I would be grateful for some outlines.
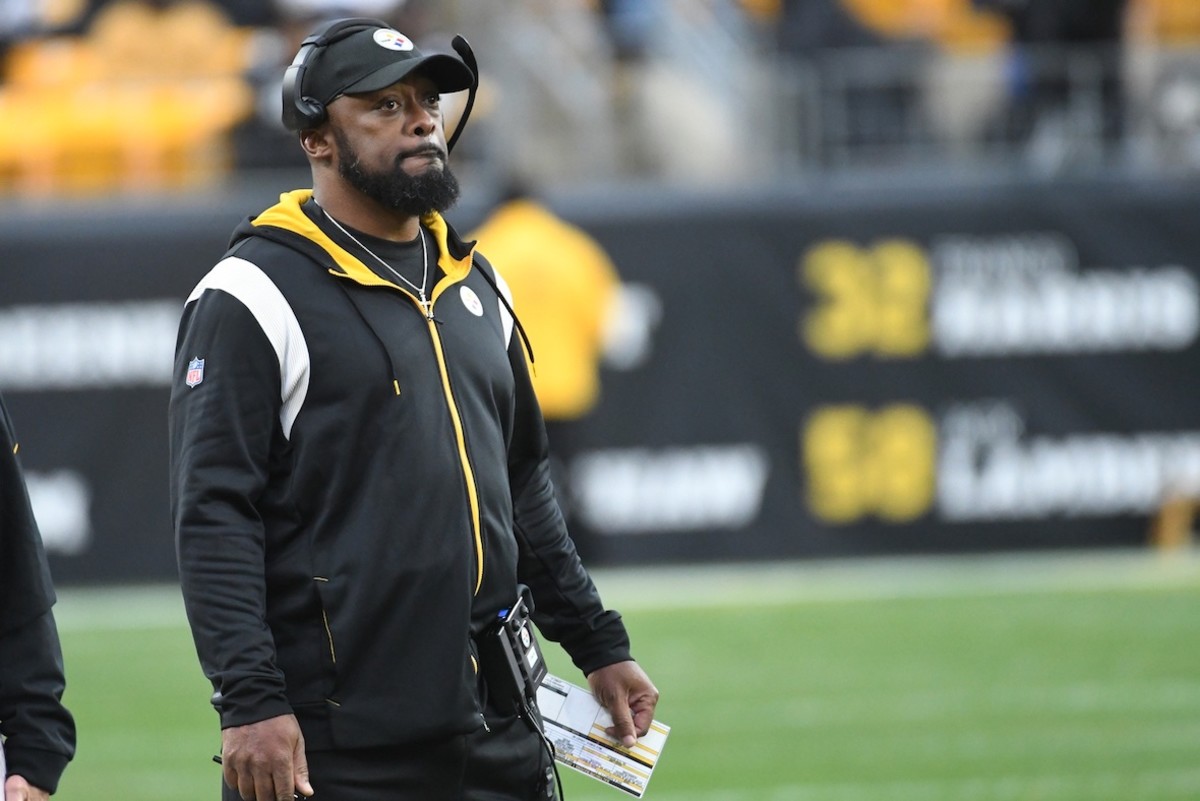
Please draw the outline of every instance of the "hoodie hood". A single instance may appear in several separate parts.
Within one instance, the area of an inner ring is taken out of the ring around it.
[[[247,218],[233,233],[231,248],[249,237],[262,237],[294,249],[326,267],[331,274],[367,286],[398,286],[376,274],[358,258],[331,239],[304,212],[301,206],[313,197],[311,188],[282,193],[278,203],[255,217]],[[438,212],[431,212],[421,217],[421,224],[433,234],[438,250],[438,264],[445,276],[434,288],[432,295],[433,300],[448,286],[464,279],[471,269],[475,242],[464,242]]]

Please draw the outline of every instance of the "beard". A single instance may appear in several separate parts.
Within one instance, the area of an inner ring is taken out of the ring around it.
[[[360,192],[386,208],[397,210],[411,216],[420,217],[432,211],[442,212],[452,207],[460,195],[460,188],[456,178],[447,165],[440,168],[432,166],[422,173],[411,175],[404,170],[401,163],[410,152],[401,153],[396,159],[393,169],[373,171],[363,165],[359,156],[342,131],[334,127],[333,134],[339,149],[338,174]],[[446,151],[441,151],[443,166],[446,161]]]

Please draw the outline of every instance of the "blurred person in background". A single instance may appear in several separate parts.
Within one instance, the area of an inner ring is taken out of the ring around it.
[[[52,608],[55,598],[45,551],[33,513],[19,458],[19,446],[9,414],[0,397],[0,733],[4,737],[0,753],[0,779],[5,775],[3,801],[40,801],[54,793],[65,769],[75,752],[76,733],[73,718],[61,702],[65,687],[62,653]]]
[[[1086,133],[1098,138],[1104,146],[1111,147],[1121,136],[1124,128],[1122,43],[1124,38],[1128,0],[972,0],[977,7],[999,13],[1013,25],[1007,69],[1008,95],[1000,127],[1006,141],[1031,145],[1030,155],[1051,167],[1061,166]],[[1077,99],[1094,95],[1096,100],[1092,130],[1078,130]]]
[[[824,79],[846,83],[853,91],[846,91],[841,113],[823,115],[812,122],[821,132],[817,141],[806,143],[827,159],[825,140],[868,153],[902,145],[915,127],[909,110],[919,105],[920,87],[906,78],[920,71],[929,58],[930,45],[919,38],[887,36],[871,29],[840,0],[781,0],[774,38],[779,52]],[[855,82],[856,66],[871,65],[874,80]]]
[[[32,0],[5,0],[0,6],[0,46],[33,33],[40,28],[40,17],[38,13],[37,4]],[[0,49],[1,56],[4,49]]]
[[[554,798],[555,774],[536,711],[493,683],[485,637],[501,613],[527,598],[534,622],[547,638],[561,643],[613,718],[612,736],[629,747],[650,725],[659,694],[631,654],[621,615],[605,608],[569,537],[551,487],[544,423],[527,373],[524,337],[499,274],[442,217],[460,192],[446,159],[457,134],[446,140],[439,95],[475,89],[475,69],[451,54],[424,54],[383,20],[348,20],[315,31],[284,80],[284,119],[311,164],[313,188],[284,193],[279,203],[239,226],[229,252],[191,293],[181,320],[169,415],[172,503],[183,595],[198,654],[221,718],[225,801],[287,799],[295,791],[333,801]]]
[[[657,29],[663,14],[661,7],[662,0],[597,0],[598,9],[613,47],[614,55],[621,62],[638,62],[645,57],[656,34],[662,33]]]
[[[513,294],[514,304],[538,357],[532,381],[546,424],[552,458],[552,476],[556,493],[576,545],[585,558],[591,555],[591,534],[573,511],[568,464],[578,449],[578,425],[598,403],[601,389],[601,363],[620,296],[621,283],[618,271],[606,252],[587,232],[564,220],[537,199],[528,181],[511,177],[500,200],[480,226],[469,235],[504,276]]]

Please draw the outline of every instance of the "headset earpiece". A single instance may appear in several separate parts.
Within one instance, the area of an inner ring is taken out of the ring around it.
[[[317,127],[326,120],[326,111],[323,101],[303,94],[304,74],[318,50],[364,29],[392,27],[386,22],[375,18],[356,17],[333,21],[304,39],[292,63],[285,72],[281,86],[283,107],[282,114],[283,123],[288,130],[297,131]]]
[[[288,130],[297,131],[319,126],[324,120],[325,114],[324,104],[314,98],[302,94],[302,87],[307,64],[316,48],[314,44],[305,44],[298,52],[295,59],[285,72],[282,85],[283,113],[283,124]]]

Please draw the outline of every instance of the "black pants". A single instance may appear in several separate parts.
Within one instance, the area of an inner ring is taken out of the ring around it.
[[[307,756],[311,783],[315,792],[314,801],[550,801],[557,798],[552,763],[538,735],[524,719],[488,716],[489,729],[433,743],[343,751],[308,751]],[[222,801],[241,801],[237,791],[223,786]]]

